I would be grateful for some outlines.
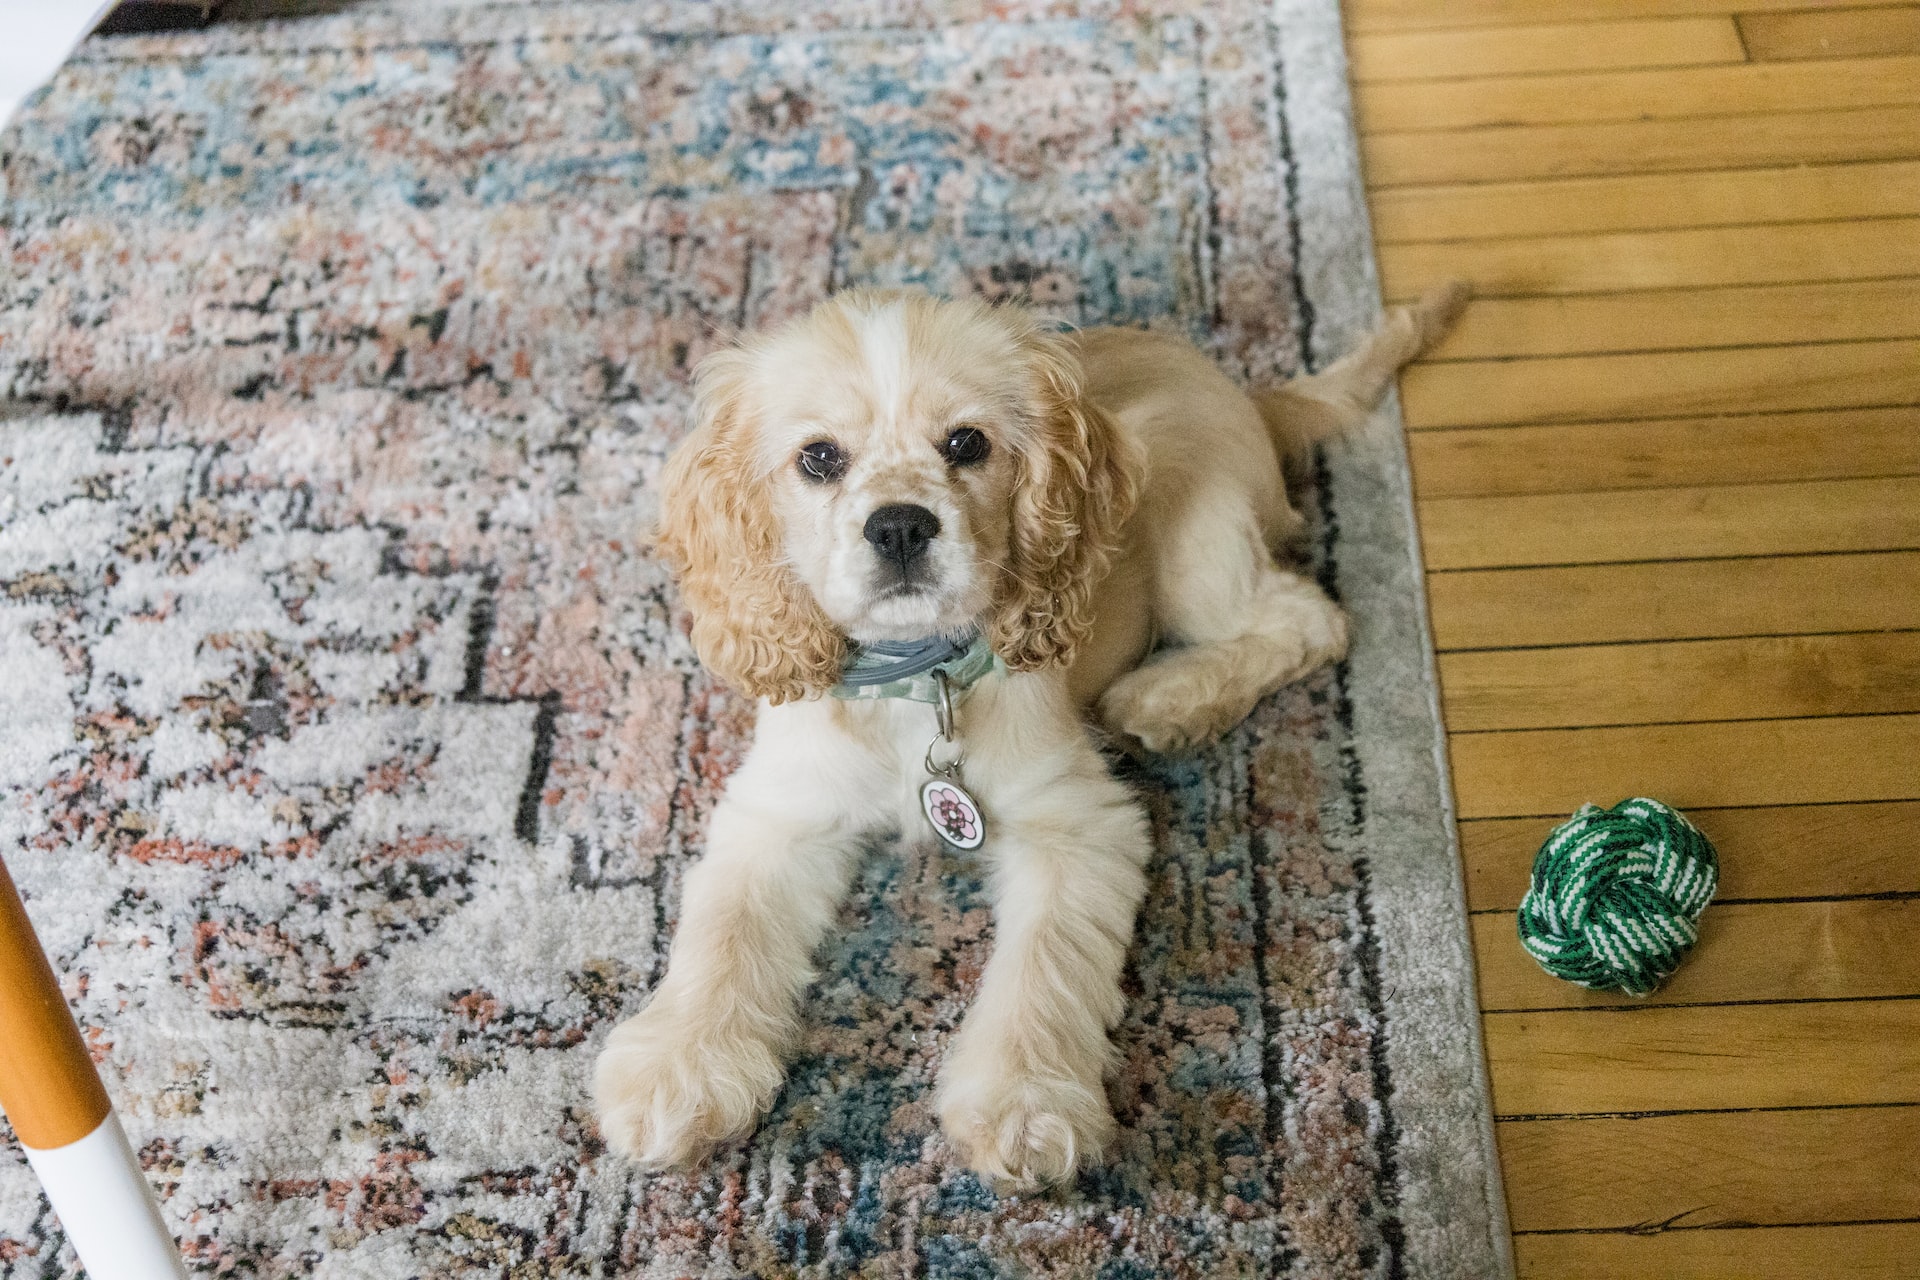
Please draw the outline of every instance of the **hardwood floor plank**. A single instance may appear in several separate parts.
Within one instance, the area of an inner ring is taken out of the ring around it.
[[[1563,1009],[1573,1007],[1649,1008],[1665,1005],[1774,1000],[1795,1001],[1920,995],[1920,900],[1713,904],[1702,920],[1700,941],[1683,966],[1653,995],[1640,999],[1615,993],[1590,991],[1546,974],[1519,946],[1514,913],[1504,912],[1473,917],[1473,934],[1482,1009],[1505,1011]]]
[[[1920,1107],[1821,1110],[1508,1122],[1497,1126],[1512,1224],[1516,1231],[1649,1227],[1841,1222],[1920,1218],[1920,1162],[1911,1157],[1920,1147]],[[1730,1276],[1767,1277],[1764,1267],[1728,1272]]]
[[[1920,52],[1920,7],[1883,8],[1812,8],[1801,12],[1741,13],[1736,20],[1749,57],[1756,61],[1787,59],[1831,59]]]
[[[1490,428],[1460,428],[1415,432],[1408,437],[1417,494],[1423,498],[1480,496],[1920,474],[1920,406]]]
[[[1672,1007],[1488,1014],[1483,1017],[1496,1116],[1905,1103],[1920,1101],[1920,1000],[1862,1000],[1803,1003]]]
[[[1920,215],[1920,161],[1888,162],[1494,183],[1404,187],[1371,191],[1369,200],[1376,241],[1383,246],[1427,241],[1478,240],[1716,226],[1773,224]]]
[[[1920,336],[1920,277],[1900,279],[1598,294],[1537,298],[1485,298],[1472,303],[1443,341],[1424,355],[1425,361],[1712,348],[1752,345],[1868,340]]]
[[[1744,116],[1379,133],[1368,136],[1364,150],[1367,181],[1378,187],[1521,180],[1797,164],[1912,159],[1920,155],[1920,106],[1888,106]]]
[[[1440,498],[1418,504],[1423,541],[1429,570],[1560,565],[1683,558],[1737,557],[1920,548],[1920,477],[1890,478],[1482,498]]]
[[[1383,245],[1379,252],[1384,290],[1389,298],[1404,301],[1449,278],[1463,277],[1473,282],[1479,297],[1541,295],[1818,282],[1920,275],[1920,217],[1836,223],[1804,223],[1454,242]]]
[[[1811,898],[1920,892],[1920,801],[1690,810],[1687,816],[1708,836],[1722,856],[1719,898],[1723,905],[1739,899]],[[1470,910],[1515,911],[1528,885],[1533,857],[1562,817],[1484,819],[1460,823],[1461,852]]]
[[[1831,63],[1745,63],[1674,69],[1523,76],[1456,81],[1405,81],[1368,84],[1357,96],[1357,123],[1362,134],[1464,129],[1497,126],[1526,126],[1803,112],[1816,103],[1824,110],[1895,105],[1920,102],[1920,57],[1886,57]]]
[[[1688,65],[1745,61],[1746,56],[1732,18],[1716,15],[1687,18],[1481,28],[1470,32],[1423,32],[1352,36],[1347,43],[1352,77],[1357,82],[1506,75],[1591,69]]]
[[[1920,628],[1920,551],[1469,571],[1428,575],[1429,602],[1437,648],[1446,650],[1754,635]]]
[[[1716,1230],[1676,1230],[1642,1234],[1622,1232],[1596,1233],[1526,1234],[1515,1239],[1517,1268],[1522,1280],[1620,1280],[1624,1277],[1656,1277],[1660,1280],[1721,1280],[1740,1275],[1764,1274],[1767,1280],[1908,1280],[1920,1251],[1920,1222]],[[1764,1259],[1764,1273],[1755,1269]]]
[[[1439,655],[1438,665],[1445,721],[1451,732],[1920,712],[1920,631],[1692,640],[1612,645],[1475,651]]]
[[[1920,339],[1888,341],[1543,358],[1490,362],[1447,362],[1412,366],[1401,377],[1402,404],[1409,429],[1770,412],[1853,407],[1902,406],[1920,403]]]
[[[1593,20],[1724,14],[1737,10],[1742,13],[1805,9],[1818,0],[1739,0],[1737,6],[1724,0],[1449,0],[1442,5],[1431,0],[1349,0],[1341,7],[1348,32],[1357,33],[1442,29],[1545,21],[1569,23]],[[1849,0],[1849,7],[1879,7],[1905,5],[1913,0]]]
[[[1460,819],[1572,814],[1582,803],[1612,804],[1628,796],[1653,796],[1687,812],[1696,808],[1920,799],[1920,715],[1898,715],[1451,734],[1448,743]]]

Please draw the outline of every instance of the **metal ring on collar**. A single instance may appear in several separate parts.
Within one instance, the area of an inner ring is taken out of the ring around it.
[[[964,752],[957,753],[953,760],[943,765],[936,765],[934,757],[935,749],[941,744],[942,738],[936,735],[929,743],[925,757],[924,766],[928,774],[953,780],[957,778],[958,772],[965,759]]]
[[[942,668],[936,668],[931,674],[936,687],[938,696],[935,704],[940,736],[950,743],[955,738],[955,718],[951,685],[948,673]]]

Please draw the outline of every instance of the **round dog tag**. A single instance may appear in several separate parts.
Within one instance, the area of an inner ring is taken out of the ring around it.
[[[924,813],[935,832],[950,845],[963,850],[977,849],[985,840],[985,824],[978,804],[968,792],[949,777],[935,776],[922,785],[921,796]]]

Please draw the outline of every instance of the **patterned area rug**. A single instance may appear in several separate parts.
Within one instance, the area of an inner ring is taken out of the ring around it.
[[[0,843],[195,1270],[257,1276],[1493,1276],[1505,1267],[1461,910],[1449,846],[1396,423],[1331,453],[1312,492],[1320,573],[1357,615],[1354,660],[1273,698],[1216,750],[1135,769],[1159,835],[1111,1092],[1123,1133],[1109,1164],[1058,1194],[999,1199],[952,1159],[927,1106],[936,1068],[993,937],[976,865],[912,845],[875,845],[826,954],[792,1078],[759,1134],[691,1176],[641,1176],[603,1150],[583,1093],[593,1049],[659,976],[684,871],[751,714],[696,666],[666,578],[641,545],[660,462],[685,428],[688,370],[725,330],[780,320],[844,284],[901,283],[1025,300],[1075,320],[1179,328],[1253,384],[1326,360],[1371,320],[1373,293],[1331,0],[873,0],[865,5],[634,2],[387,8],[90,43],[5,134],[0,322]],[[0,1270],[72,1276],[76,1267],[15,1148],[0,1150]]]

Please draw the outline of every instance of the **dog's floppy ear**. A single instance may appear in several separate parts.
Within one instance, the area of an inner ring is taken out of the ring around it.
[[[1092,595],[1119,546],[1120,529],[1135,507],[1143,466],[1136,450],[1106,414],[1084,396],[1079,361],[1064,338],[1029,322],[1022,339],[1035,399],[1035,431],[1016,450],[1009,555],[989,633],[994,650],[1012,670],[1029,670],[1069,660],[1092,628]]]
[[[696,428],[670,458],[662,479],[662,509],[656,545],[678,576],[683,599],[692,616],[692,641],[703,662],[721,678],[748,695],[780,703],[825,691],[838,681],[846,642],[785,564],[766,478],[755,473],[752,426],[744,412],[743,397],[751,356],[736,347],[704,359],[696,374]]]

